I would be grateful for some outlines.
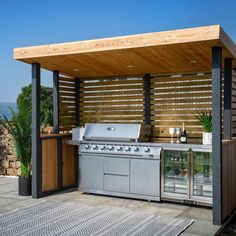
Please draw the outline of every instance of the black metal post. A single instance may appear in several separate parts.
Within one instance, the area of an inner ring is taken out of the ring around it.
[[[232,135],[232,60],[231,58],[227,58],[224,63],[225,67],[224,65],[224,139],[231,139]]]
[[[80,124],[80,80],[79,78],[75,78],[75,89],[76,105],[76,122],[75,120],[76,124],[74,125],[79,126]]]
[[[213,163],[213,223],[216,225],[222,225],[222,159],[221,161],[222,153],[222,95],[222,47],[213,47],[212,50],[212,109],[213,109],[212,113],[213,117],[212,130],[212,141]]]
[[[36,63],[33,63],[32,66],[32,196],[33,198],[37,198],[39,197],[41,192],[42,192],[42,162],[41,155],[40,134],[40,64]]]
[[[143,79],[144,79],[144,95],[145,99],[144,106],[144,120],[145,124],[150,125],[151,125],[151,105],[150,100],[151,102],[150,95],[150,82],[151,78],[149,74],[146,74]]]
[[[59,72],[57,71],[53,71],[53,123],[54,133],[59,133]]]

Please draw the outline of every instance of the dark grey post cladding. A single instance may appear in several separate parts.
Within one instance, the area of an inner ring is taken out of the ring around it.
[[[144,79],[144,94],[145,98],[144,109],[144,120],[145,124],[151,125],[151,112],[150,95],[150,82],[151,78],[149,74],[146,74],[143,79]]]
[[[212,141],[213,163],[213,223],[216,225],[222,225],[222,159],[221,161],[222,153],[222,114],[221,110],[222,106],[222,53],[222,47],[213,47],[212,50],[212,106],[213,112],[212,110],[213,120]]]
[[[75,124],[76,126],[80,126],[80,78],[75,78],[75,91],[76,107],[76,119]],[[78,179],[79,177],[78,168],[79,170],[78,165],[79,165],[78,160],[78,156],[77,158],[78,153],[78,149],[76,146],[74,153],[75,151],[75,172],[76,186],[78,186]]]
[[[53,71],[53,121],[54,133],[59,133],[59,72],[57,71]]]
[[[37,198],[39,197],[42,190],[42,170],[41,155],[40,134],[40,64],[36,63],[33,63],[32,66],[32,196],[33,198]]]
[[[232,59],[230,58],[226,58],[224,64],[225,64],[224,69],[224,139],[231,139],[232,135]]]
[[[75,90],[76,106],[76,119],[75,123],[77,123],[74,125],[79,126],[80,124],[80,80],[79,78],[75,78]]]

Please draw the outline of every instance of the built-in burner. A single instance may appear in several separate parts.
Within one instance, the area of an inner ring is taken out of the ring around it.
[[[85,124],[84,140],[80,146],[80,153],[88,153],[109,155],[130,156],[141,158],[160,159],[160,155],[161,149],[160,147],[149,145],[151,144],[140,143],[139,140],[148,140],[150,133],[150,126],[143,126],[139,124]]]

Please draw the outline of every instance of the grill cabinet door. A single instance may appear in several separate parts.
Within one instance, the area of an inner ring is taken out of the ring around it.
[[[80,189],[99,190],[103,190],[103,159],[102,157],[94,156],[88,156],[90,155],[83,156],[83,155],[79,157],[79,187]]]
[[[158,160],[144,160],[133,159],[131,160],[130,175],[130,193],[135,194],[147,195],[152,196],[160,196],[160,161]]]

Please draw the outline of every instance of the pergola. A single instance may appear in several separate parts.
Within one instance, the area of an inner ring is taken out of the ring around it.
[[[152,133],[151,142],[166,142],[168,137],[166,127],[186,122],[189,133],[189,140],[193,143],[201,143],[201,130],[193,115],[201,109],[212,109],[213,115],[213,142],[212,146],[213,158],[213,218],[214,224],[221,224],[226,220],[236,207],[236,178],[235,171],[236,161],[234,157],[236,150],[236,143],[234,139],[236,135],[236,60],[236,45],[219,25],[153,33],[83,41],[68,43],[19,48],[14,49],[14,59],[27,63],[32,65],[32,181],[32,189],[34,198],[77,185],[76,156],[71,148],[63,142],[65,138],[69,138],[68,133],[72,127],[89,122],[139,122],[152,125]],[[41,137],[40,130],[40,68],[53,71],[54,127],[55,134]]]

